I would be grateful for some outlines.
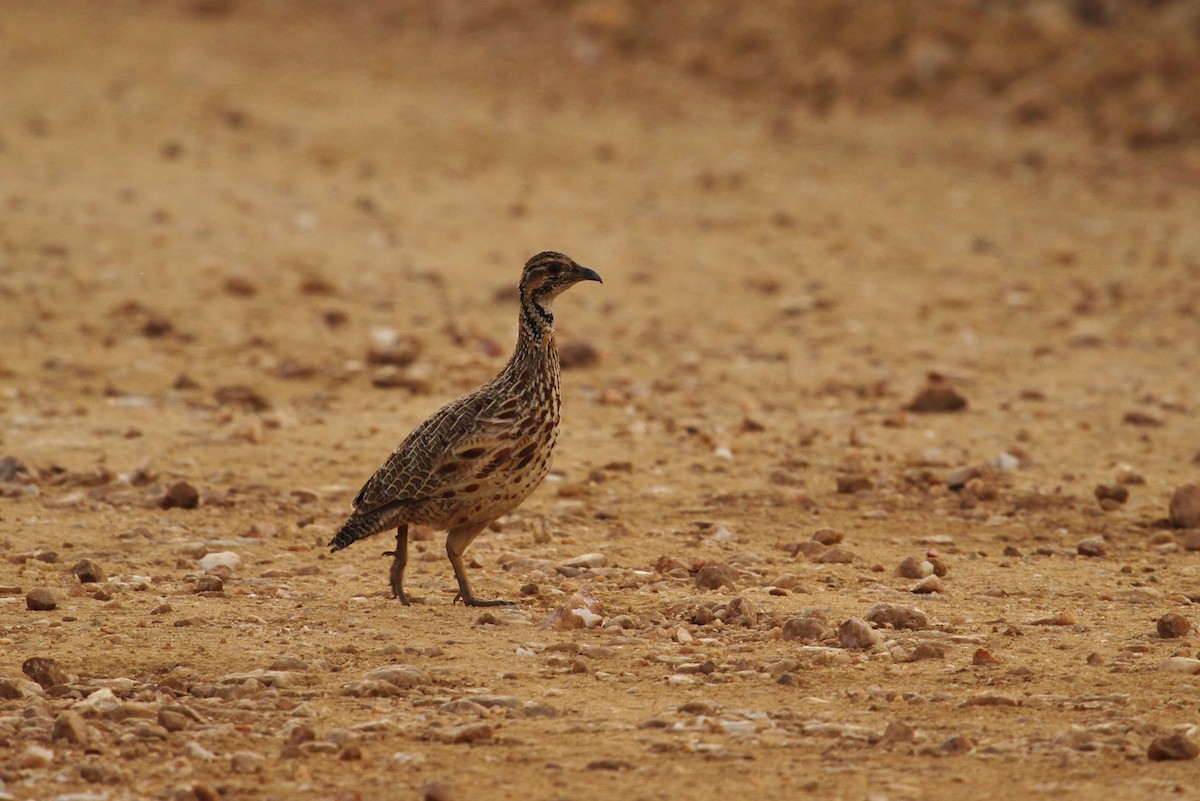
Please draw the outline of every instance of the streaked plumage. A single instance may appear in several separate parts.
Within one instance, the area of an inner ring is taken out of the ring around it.
[[[448,530],[446,549],[458,582],[458,595],[467,605],[486,606],[508,602],[479,600],[472,594],[462,564],[462,552],[487,525],[521,504],[545,478],[556,443],[560,418],[559,358],[554,336],[552,302],[557,295],[576,282],[587,280],[601,281],[600,276],[559,253],[543,252],[531,258],[525,265],[520,284],[520,316],[516,350],[502,371],[490,382],[440,409],[414,430],[364,486],[354,500],[354,512],[330,543],[332,552],[391,527],[397,530],[391,577],[392,592],[406,605],[410,602],[402,588],[410,523]]]

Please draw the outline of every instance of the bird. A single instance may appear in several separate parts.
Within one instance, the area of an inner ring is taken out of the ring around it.
[[[393,557],[390,573],[391,593],[406,606],[412,604],[403,587],[409,525],[421,525],[447,531],[446,552],[459,587],[452,602],[476,607],[512,605],[512,601],[480,599],[473,593],[463,566],[463,552],[488,525],[519,506],[536,489],[548,473],[560,430],[560,365],[555,336],[553,302],[564,290],[582,281],[602,282],[600,275],[559,252],[545,251],[532,256],[524,265],[519,284],[519,318],[516,345],[508,362],[491,381],[439,409],[409,434],[353,499],[353,512],[329,543],[331,554],[369,536],[396,528],[396,549],[382,554]]]

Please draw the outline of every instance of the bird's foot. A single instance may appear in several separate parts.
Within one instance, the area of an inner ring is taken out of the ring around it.
[[[397,553],[396,551],[386,551],[382,552],[381,556],[385,557],[390,556],[395,557]]]
[[[517,602],[501,599],[480,599],[470,595],[464,596],[461,592],[457,592],[451,604],[456,604],[461,600],[465,606],[480,607],[516,606]]]

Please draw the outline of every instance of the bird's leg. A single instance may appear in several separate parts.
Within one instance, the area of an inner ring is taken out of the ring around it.
[[[460,598],[466,606],[501,606],[514,605],[514,602],[499,599],[493,600],[485,600],[475,597],[470,588],[464,568],[462,556],[464,551],[478,534],[483,530],[483,526],[471,526],[451,529],[448,534],[446,544],[447,554],[454,570],[459,589],[454,599],[455,604]]]
[[[407,559],[408,524],[402,524],[397,528],[396,541],[396,550],[384,552],[383,556],[394,556],[390,572],[390,582],[393,595],[400,600],[403,605],[410,606],[411,602],[405,594],[402,587],[404,571]]]

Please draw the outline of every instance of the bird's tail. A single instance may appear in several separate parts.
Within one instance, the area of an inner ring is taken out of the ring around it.
[[[343,549],[359,540],[373,535],[385,528],[379,515],[369,513],[364,515],[354,514],[346,521],[338,532],[329,543],[331,553]]]

